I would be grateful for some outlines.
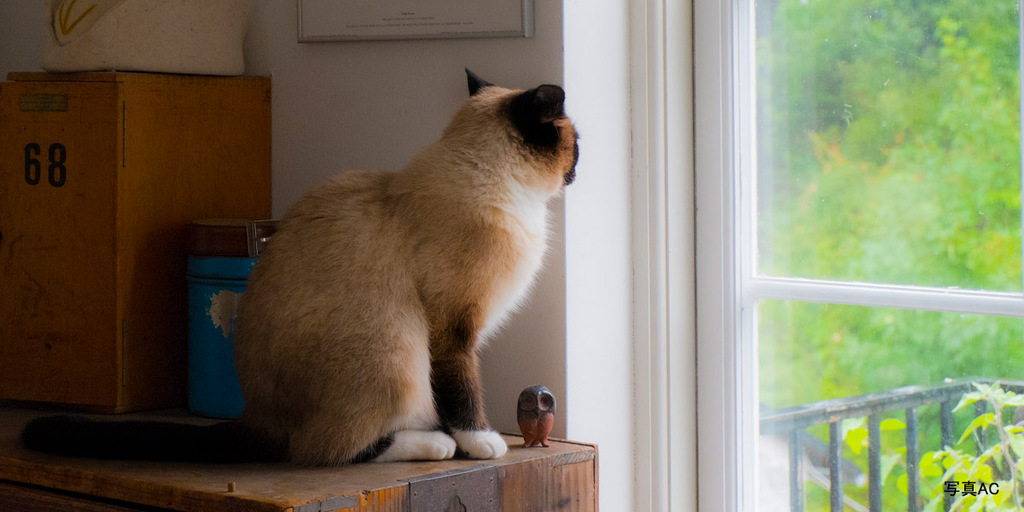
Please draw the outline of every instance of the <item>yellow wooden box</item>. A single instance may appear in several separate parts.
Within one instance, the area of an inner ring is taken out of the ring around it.
[[[11,73],[0,86],[0,399],[53,402],[112,412],[181,405],[185,399],[187,330],[185,224],[198,219],[217,217],[268,218],[270,213],[270,80],[258,77],[212,77],[124,73]]]

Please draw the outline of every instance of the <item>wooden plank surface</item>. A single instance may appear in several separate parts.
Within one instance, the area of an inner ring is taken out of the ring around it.
[[[55,73],[47,72],[22,72],[16,71],[7,73],[7,80],[21,82],[105,82],[112,83],[116,82],[125,83],[155,83],[171,81],[203,81],[212,82],[229,80],[234,81],[257,81],[266,80],[266,77],[248,76],[221,76],[153,73],[141,72],[111,72],[107,71]]]
[[[62,73],[38,72],[9,72],[6,79],[12,81],[37,82],[52,82],[56,81],[73,82],[115,82],[120,81],[119,76],[125,73],[109,72],[84,72]]]
[[[597,479],[595,459],[584,457],[576,453],[564,453],[549,458],[532,460],[499,468],[499,474],[502,484],[501,492],[504,512],[554,511],[597,512]]]
[[[9,405],[0,405],[0,480],[15,482],[171,510],[212,511],[373,511],[388,512],[406,510],[408,482],[428,476],[496,467],[498,471],[531,462],[544,471],[565,472],[565,485],[583,485],[583,491],[555,492],[548,483],[546,501],[565,508],[535,509],[525,505],[504,510],[596,510],[596,504],[575,508],[576,500],[587,500],[594,485],[595,448],[589,445],[555,441],[550,448],[522,448],[522,438],[515,436],[504,437],[511,450],[503,459],[496,461],[457,460],[436,462],[365,464],[334,468],[312,468],[284,464],[201,464],[71,459],[36,453],[21,447],[18,437],[24,425],[31,419],[51,412],[22,409]],[[168,419],[197,423],[209,421],[179,413],[121,415],[117,419]],[[531,493],[532,489],[521,487],[517,492],[505,485],[505,492]],[[233,483],[235,492],[228,492],[229,483]]]
[[[73,495],[57,493],[41,489],[27,487],[0,482],[0,510],[7,511],[15,511],[30,510],[34,512],[138,512],[138,508],[127,508],[118,503],[110,502],[101,502]]]

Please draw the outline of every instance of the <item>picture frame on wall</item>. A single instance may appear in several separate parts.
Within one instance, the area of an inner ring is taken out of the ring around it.
[[[298,0],[298,42],[305,43],[340,41],[495,37],[526,38],[534,36],[534,0]]]

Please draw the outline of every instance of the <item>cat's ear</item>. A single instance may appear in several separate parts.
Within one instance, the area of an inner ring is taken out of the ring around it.
[[[479,91],[485,87],[492,86],[493,84],[481,78],[467,68],[465,71],[467,75],[467,79],[470,96],[476,95]]]
[[[522,94],[519,107],[524,109],[527,117],[540,123],[550,123],[564,116],[564,107],[565,93],[563,89],[556,85],[541,85]]]
[[[554,85],[542,85],[536,88],[524,92],[512,100],[509,108],[512,120],[526,141],[533,144],[544,146],[554,145],[558,140],[558,132],[552,123],[564,116],[564,107],[565,93],[561,87]]]

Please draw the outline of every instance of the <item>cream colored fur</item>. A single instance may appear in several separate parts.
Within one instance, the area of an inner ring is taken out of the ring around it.
[[[347,462],[384,435],[396,432],[394,445],[379,460],[452,457],[445,433],[431,432],[440,426],[431,386],[431,335],[464,305],[474,312],[482,336],[491,333],[526,295],[545,254],[548,235],[546,202],[562,190],[563,176],[571,164],[575,132],[567,118],[559,121],[563,133],[557,154],[545,155],[527,150],[506,113],[510,99],[521,92],[488,86],[465,102],[437,143],[425,149],[401,172],[346,171],[310,192],[289,210],[255,268],[241,306],[236,344],[237,368],[247,403],[241,422],[270,438],[287,442],[290,460],[310,464],[337,464]],[[452,433],[460,448],[472,457],[500,457],[506,449],[499,435],[485,431]]]

